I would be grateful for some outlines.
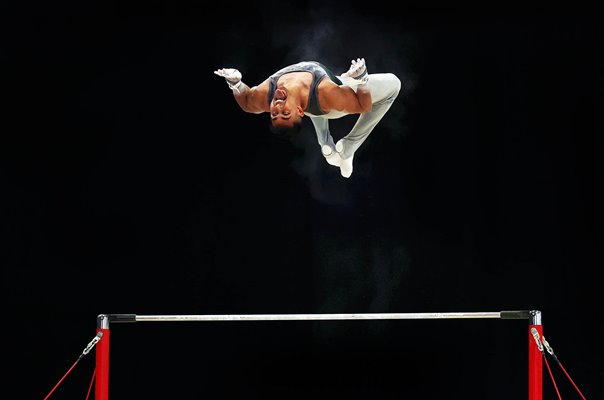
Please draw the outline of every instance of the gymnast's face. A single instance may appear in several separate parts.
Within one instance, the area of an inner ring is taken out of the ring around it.
[[[304,115],[304,111],[300,105],[294,102],[294,100],[288,96],[287,88],[283,87],[278,87],[275,91],[273,99],[271,100],[270,107],[271,123],[277,127],[290,127],[301,120]]]

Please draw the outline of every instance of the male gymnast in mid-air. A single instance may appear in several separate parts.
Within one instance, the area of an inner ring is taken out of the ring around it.
[[[250,87],[243,82],[241,72],[233,68],[224,68],[213,71],[217,75],[223,77],[232,91],[235,99],[243,111],[257,114],[270,113],[271,131],[281,137],[291,138],[302,130],[302,121],[304,116],[308,116],[313,123],[322,153],[329,164],[340,168],[342,177],[349,178],[353,171],[353,159],[355,151],[359,148],[387,112],[398,95],[401,85],[399,78],[392,73],[382,73],[368,74],[364,57],[352,61],[348,71],[340,75],[336,75],[321,63],[314,61],[303,61],[282,68],[256,86]],[[351,131],[335,143],[329,129],[329,120],[353,114],[360,114]]]

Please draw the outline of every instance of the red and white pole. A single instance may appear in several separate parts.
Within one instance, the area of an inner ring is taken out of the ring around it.
[[[540,340],[543,334],[543,328],[541,322],[541,312],[533,310],[529,314],[529,327],[528,338],[529,342],[528,355],[528,389],[529,391],[528,400],[542,400],[543,366],[543,357],[542,348]],[[538,338],[539,342],[536,341],[534,332],[538,333]]]
[[[96,361],[95,394],[95,400],[108,400],[109,384],[109,365],[110,343],[109,316],[105,315],[99,315],[97,318],[97,333],[102,331],[102,336],[96,347]]]

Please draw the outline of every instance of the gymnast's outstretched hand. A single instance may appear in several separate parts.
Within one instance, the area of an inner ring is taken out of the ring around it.
[[[341,76],[352,78],[359,81],[360,84],[363,84],[367,82],[368,76],[366,65],[364,58],[357,58],[356,60],[352,60],[348,71]]]
[[[242,79],[242,75],[240,71],[236,69],[232,68],[223,68],[215,71],[213,72],[217,75],[222,77],[226,79],[227,83],[231,84],[232,85],[237,84]]]
[[[229,88],[235,93],[237,94],[242,92],[242,85],[245,86],[242,82],[242,75],[240,71],[236,69],[232,68],[222,68],[213,72],[217,75],[225,78]]]

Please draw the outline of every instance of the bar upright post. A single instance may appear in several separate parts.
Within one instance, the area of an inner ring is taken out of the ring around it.
[[[543,334],[543,329],[541,321],[541,311],[534,310],[529,312],[529,325],[528,338],[529,342],[528,353],[528,389],[529,391],[528,400],[542,400],[543,364],[543,354],[533,334],[535,329],[538,334],[540,339]]]

